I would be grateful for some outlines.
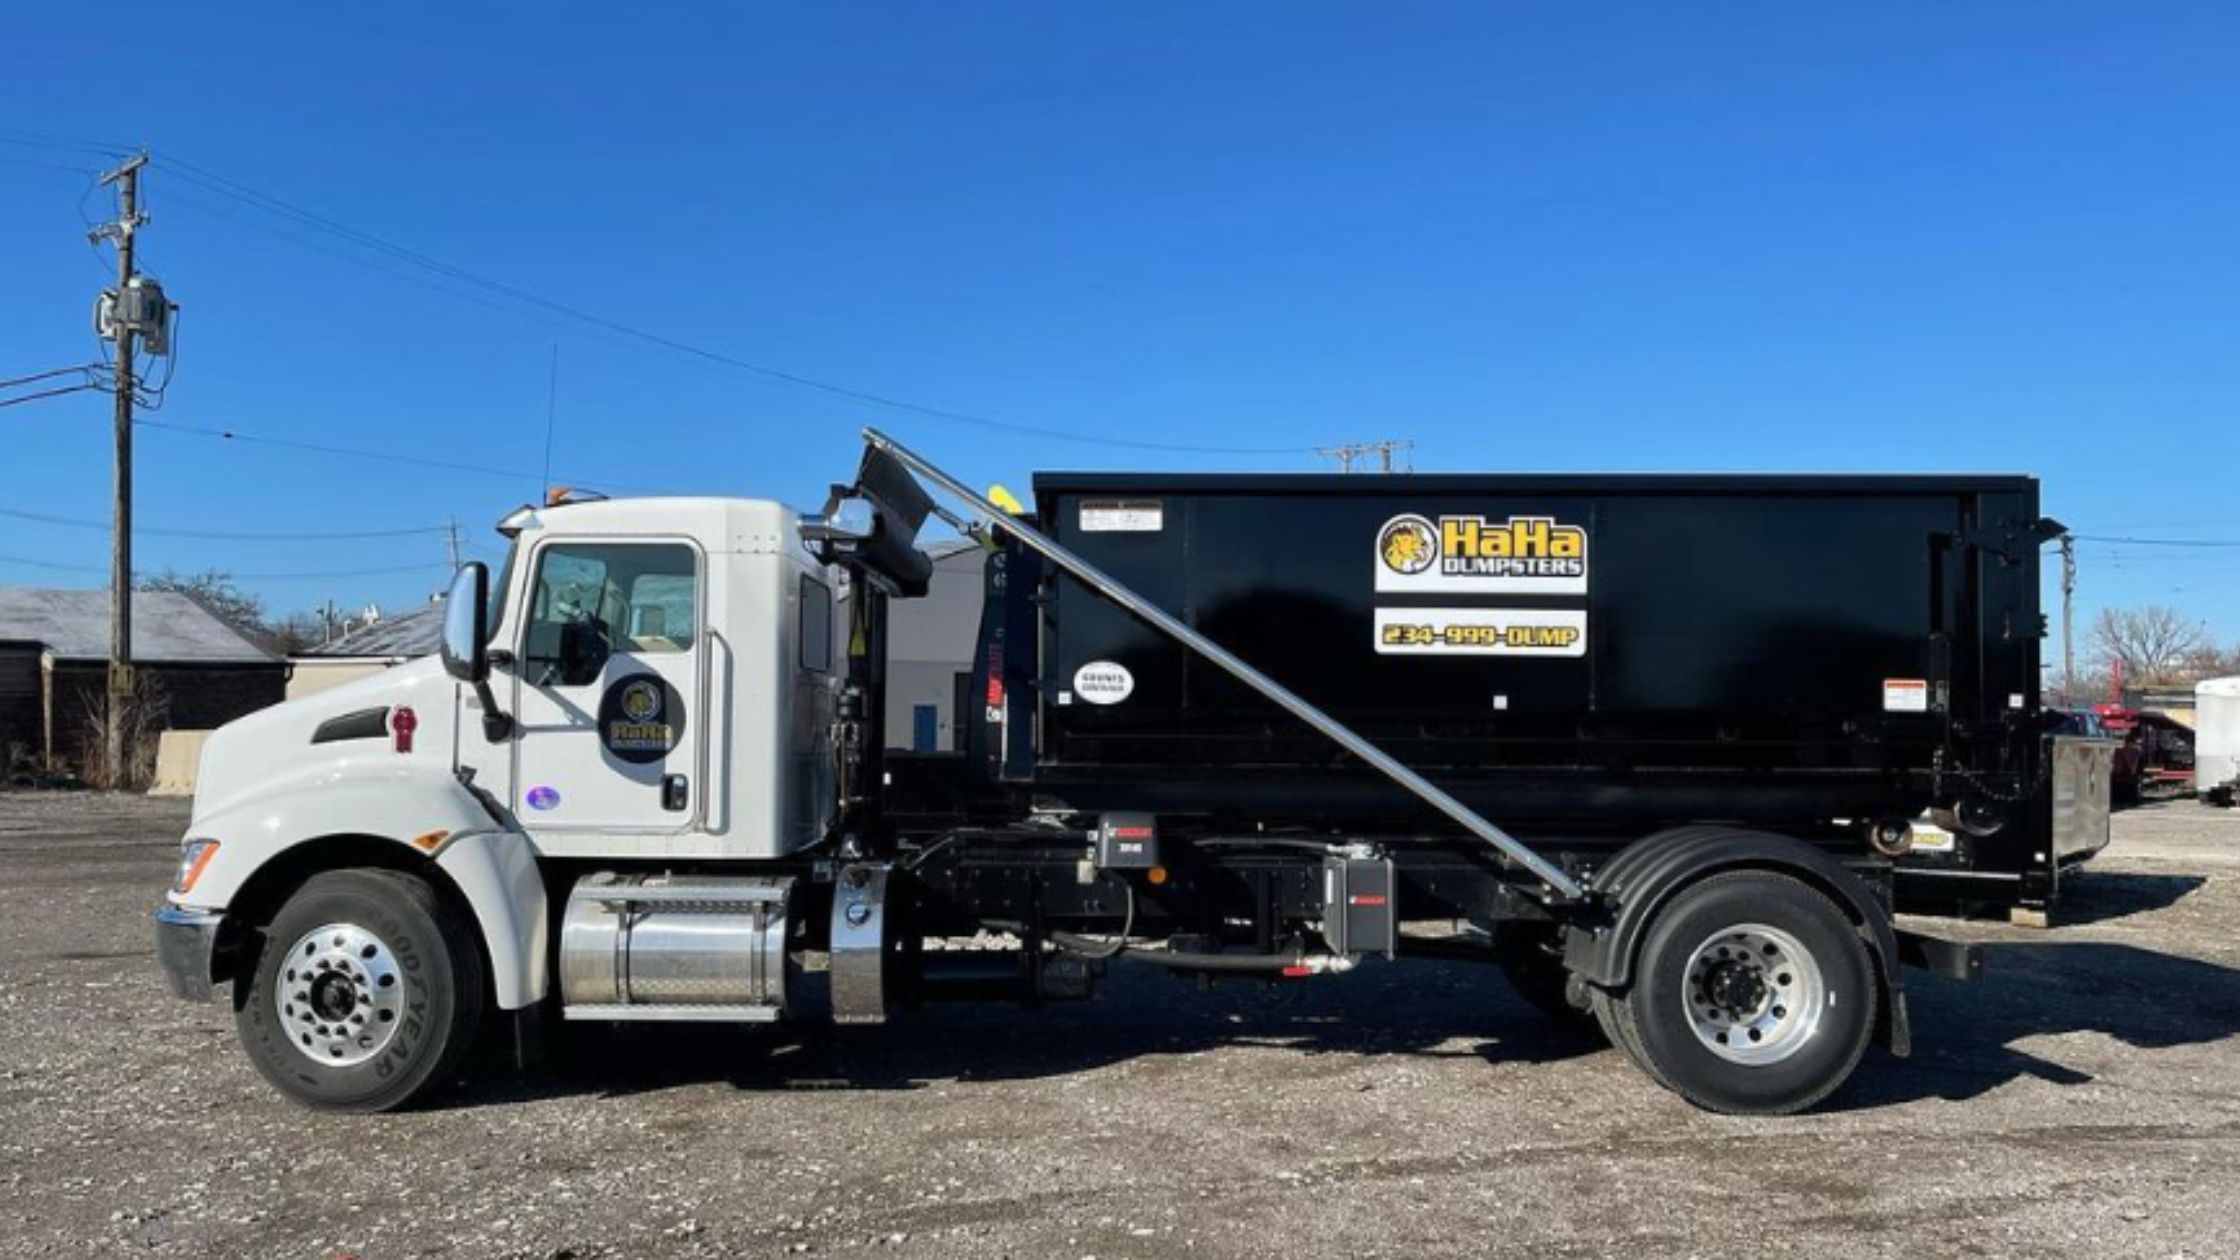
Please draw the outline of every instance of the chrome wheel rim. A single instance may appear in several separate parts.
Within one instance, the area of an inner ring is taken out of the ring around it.
[[[274,1007],[289,1043],[304,1057],[326,1066],[347,1067],[366,1062],[382,1052],[394,1038],[401,1022],[407,984],[388,945],[369,930],[354,924],[329,923],[304,934],[291,945],[281,961],[275,987]]]
[[[1793,934],[1767,924],[1749,923],[1726,928],[1709,936],[1689,955],[1685,975],[1687,1013],[1692,1031],[1706,1049],[1726,1061],[1762,1067],[1783,1061],[1798,1053],[1814,1036],[1827,1000],[1827,987],[1819,963]]]

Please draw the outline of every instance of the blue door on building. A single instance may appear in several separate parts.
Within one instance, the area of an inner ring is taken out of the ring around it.
[[[920,752],[930,752],[938,749],[939,735],[939,719],[938,706],[933,704],[918,704],[913,707],[913,733],[912,750]]]

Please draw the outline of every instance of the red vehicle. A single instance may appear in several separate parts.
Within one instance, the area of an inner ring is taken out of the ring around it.
[[[2124,740],[2113,760],[2111,789],[2114,801],[2133,804],[2151,792],[2191,791],[2194,765],[2193,730],[2160,711],[2131,709],[2118,704],[2100,704],[2093,710],[2111,736]]]

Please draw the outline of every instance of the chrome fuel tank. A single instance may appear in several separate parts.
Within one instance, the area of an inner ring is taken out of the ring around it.
[[[566,1017],[570,1019],[764,1021],[777,1019],[786,1008],[788,907],[794,881],[789,877],[626,875],[603,871],[580,879],[570,894],[561,930],[559,972]]]

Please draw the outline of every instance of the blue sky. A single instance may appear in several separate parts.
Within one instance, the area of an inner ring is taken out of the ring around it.
[[[590,485],[815,500],[853,464],[856,426],[876,422],[977,480],[1022,483],[1036,467],[1311,469],[1316,443],[1408,436],[1421,469],[2022,470],[2045,478],[2047,509],[2090,535],[2238,541],[2240,305],[2240,10],[2221,3],[1876,5],[1280,3],[131,7],[129,73],[117,71],[116,6],[31,5],[0,44],[0,378],[87,360],[87,307],[106,266],[83,241],[92,141],[152,147],[144,257],[186,312],[164,423],[517,471],[505,477],[141,430],[141,523],[271,536],[232,542],[143,535],[140,565],[283,575],[427,565],[406,573],[245,581],[277,607],[418,600],[442,580],[440,534],[326,543],[293,534],[466,523],[485,550],[494,518],[537,492],[554,346],[559,360],[553,469]],[[107,401],[87,394],[1,410],[0,508],[87,520],[107,514]],[[663,349],[439,275],[243,199],[241,188],[596,316],[779,370],[1032,428],[1149,443],[1286,450],[1252,455],[1132,449],[1002,431],[872,406]],[[2087,543],[2081,606],[2165,602],[2240,638],[2239,550]],[[103,533],[0,516],[0,553],[89,571],[0,563],[0,582],[99,585]]]

